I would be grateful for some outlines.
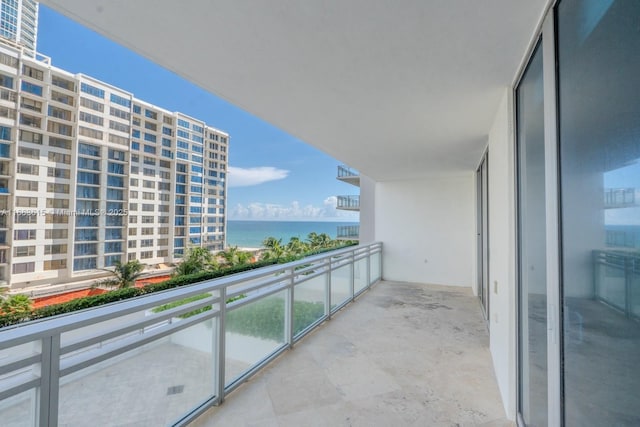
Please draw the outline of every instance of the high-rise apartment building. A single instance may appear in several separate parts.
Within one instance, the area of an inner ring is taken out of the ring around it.
[[[130,93],[85,75],[71,73],[52,66],[49,61],[33,59],[22,49],[0,43],[0,209],[4,210],[0,218],[0,279],[15,289],[47,284],[67,283],[94,278],[103,268],[136,259],[147,265],[170,263],[179,258],[189,246],[200,246],[215,250],[223,249],[225,241],[225,184],[227,160],[228,135],[195,118],[162,109],[136,98]]]
[[[38,3],[33,0],[0,0],[0,40],[4,39],[12,42],[24,47],[26,56],[34,57],[36,52],[38,12]]]

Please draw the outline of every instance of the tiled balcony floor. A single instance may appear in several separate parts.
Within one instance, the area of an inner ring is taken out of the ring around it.
[[[381,282],[335,316],[227,397],[223,405],[211,409],[194,422],[195,426],[508,426],[491,365],[487,332],[478,301],[468,289],[427,285]]]

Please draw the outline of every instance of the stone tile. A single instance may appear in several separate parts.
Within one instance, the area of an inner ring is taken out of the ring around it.
[[[247,383],[228,396],[224,404],[205,413],[194,425],[255,426],[472,426],[499,427],[514,425],[505,416],[493,371],[488,345],[488,336],[478,301],[468,289],[416,284],[381,282],[335,315]]]

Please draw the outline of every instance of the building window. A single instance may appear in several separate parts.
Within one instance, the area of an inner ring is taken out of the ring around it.
[[[90,138],[99,139],[103,139],[103,132],[101,131],[80,126],[79,129],[79,134]],[[101,117],[100,120],[102,120]]]
[[[110,101],[119,105],[123,106],[127,108],[130,108],[131,102],[129,99],[119,96],[115,94],[111,94],[110,97]]]
[[[11,127],[1,126],[0,127],[0,140],[11,141],[11,137],[12,133],[11,131]]]
[[[104,104],[81,96],[80,101],[80,105],[87,108],[100,112],[104,112]]]
[[[49,152],[48,155],[48,160],[52,162],[62,163],[66,164],[70,164],[71,162],[71,156],[68,154],[57,153],[53,152]]]
[[[96,87],[83,82],[82,84],[81,82],[81,91],[90,95],[100,98],[104,98],[104,94],[105,94],[104,90],[100,89]]]
[[[52,245],[45,245],[44,250],[45,248],[45,255],[56,254],[66,254],[67,252],[67,244],[54,244]]]
[[[72,126],[56,122],[49,120],[47,124],[47,130],[50,132],[66,136],[73,136],[73,130]]]
[[[90,258],[74,259],[74,271],[78,271],[96,269],[97,267],[97,259],[94,257]]]
[[[20,107],[26,109],[27,109],[41,113],[42,111],[42,102],[23,97],[21,98]]]
[[[82,111],[80,111],[79,116],[79,120],[82,121],[96,125],[103,126],[104,122],[104,120],[102,117],[98,116]],[[95,138],[101,139],[103,137],[101,136],[100,137],[89,135],[85,135],[87,136],[91,136]],[[82,132],[82,126],[81,129],[81,134],[84,135]],[[100,135],[102,135],[101,131]]]
[[[71,144],[72,144],[71,140],[50,136],[48,140],[49,146],[69,150],[71,149]]]
[[[33,256],[34,256],[36,251],[36,246],[34,245],[30,245],[32,246],[24,246],[14,247],[14,254],[12,254],[16,257]]]
[[[27,163],[18,163],[18,173],[22,173],[26,175],[36,175],[40,172],[40,168],[36,165],[31,165]]]
[[[48,229],[46,230],[45,231],[45,239],[67,239],[68,237],[68,230],[66,229]]]
[[[16,189],[22,191],[38,191],[39,186],[39,182],[37,181],[22,180],[18,179],[17,181],[16,179]]]
[[[51,100],[71,106],[75,105],[74,104],[74,99],[72,96],[60,93],[52,89],[51,94]]]
[[[75,91],[75,85],[73,81],[67,80],[59,76],[53,75],[52,76],[52,85],[65,89],[69,91]]]
[[[14,263],[13,266],[12,270],[13,274],[19,274],[30,273],[35,271],[35,262],[27,262],[25,263]]]
[[[26,230],[14,230],[14,240],[35,240],[36,238],[36,230],[32,229],[28,229]]]
[[[44,261],[43,268],[45,271],[54,270],[66,269],[67,267],[67,260],[65,259],[58,259],[60,260],[56,260]]]
[[[38,96],[42,96],[43,92],[43,87],[26,81],[22,81],[21,86],[22,91],[24,91]]]
[[[13,89],[14,78],[6,75],[0,74],[0,86],[11,89]]]

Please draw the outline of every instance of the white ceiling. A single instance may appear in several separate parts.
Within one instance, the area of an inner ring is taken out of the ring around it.
[[[47,0],[42,2],[218,95],[379,181],[474,170],[485,146],[487,135],[503,91],[512,82],[548,0],[110,0]]]

